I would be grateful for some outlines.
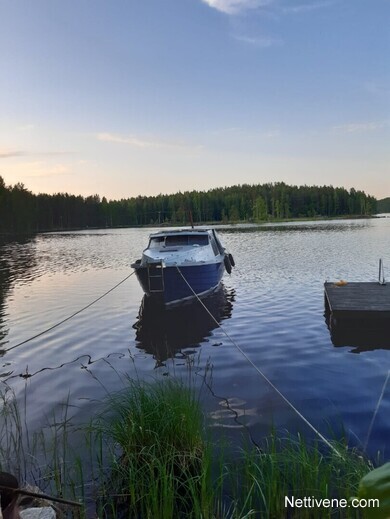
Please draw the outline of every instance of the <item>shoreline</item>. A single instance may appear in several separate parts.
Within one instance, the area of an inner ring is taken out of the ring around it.
[[[274,224],[310,222],[349,220],[379,219],[390,218],[390,215],[385,214],[365,215],[349,215],[327,216],[302,217],[277,219],[275,218],[256,221],[252,220],[226,221],[214,221],[198,222],[194,223],[194,227],[232,226],[248,225],[261,227]],[[40,229],[35,231],[13,232],[0,232],[0,238],[13,237],[21,236],[22,237],[34,236],[38,234],[74,232],[91,230],[89,231],[121,229],[149,229],[159,227],[163,228],[170,227],[190,227],[191,223],[175,223],[164,222],[142,225],[140,225],[93,227],[56,228],[50,229]]]

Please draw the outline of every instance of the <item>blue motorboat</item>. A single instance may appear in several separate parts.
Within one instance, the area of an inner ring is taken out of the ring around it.
[[[214,229],[190,229],[166,230],[151,234],[149,238],[149,244],[142,254],[142,258],[131,265],[134,269],[140,283],[146,295],[160,301],[166,305],[174,305],[206,296],[218,288],[225,270],[230,273],[234,264],[233,256],[227,252],[221,243],[218,235]]]

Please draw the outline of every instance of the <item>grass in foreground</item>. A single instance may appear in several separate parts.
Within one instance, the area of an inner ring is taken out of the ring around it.
[[[313,517],[313,509],[286,510],[284,496],[348,499],[356,494],[360,479],[373,467],[357,450],[351,450],[341,442],[335,445],[339,455],[318,444],[309,445],[302,436],[279,438],[274,430],[263,442],[262,451],[250,444],[233,454],[227,445],[218,460],[213,459],[213,447],[207,438],[201,408],[194,392],[175,381],[169,380],[163,383],[147,384],[131,382],[128,390],[114,397],[110,403],[110,413],[103,421],[104,436],[120,448],[120,456],[114,454],[110,477],[105,484],[104,510],[107,517],[170,518],[174,517],[213,518],[273,517],[279,519],[285,517]],[[337,511],[316,509],[314,517],[337,517]],[[357,517],[356,512],[348,510],[340,511],[340,517]],[[121,498],[110,497],[114,489],[120,489]]]
[[[286,508],[285,497],[300,499],[307,497],[319,499],[344,498],[348,500],[356,494],[360,479],[372,468],[372,464],[357,451],[340,442],[333,444],[340,455],[318,444],[308,444],[302,436],[279,438],[274,431],[263,443],[264,452],[260,453],[255,449],[248,448],[243,450],[234,475],[235,479],[232,486],[237,494],[237,501],[242,509],[260,511],[263,517],[275,518],[292,517],[300,518],[359,517],[359,515],[349,509],[345,510],[298,508]],[[246,496],[244,504],[242,496]]]
[[[131,382],[127,390],[116,395],[110,399],[109,410],[99,422],[98,426],[110,445],[119,447],[119,452],[113,452],[111,472],[104,486],[104,494],[101,502],[105,502],[104,511],[109,517],[152,517],[169,518],[183,516],[190,517],[194,507],[199,512],[197,517],[201,517],[201,510],[204,506],[203,501],[209,475],[208,464],[207,447],[204,437],[203,415],[195,394],[181,383],[168,380],[163,383],[148,384]],[[109,497],[114,491],[121,496],[113,499]]]
[[[44,447],[47,471],[44,476],[54,492],[73,498],[93,494],[89,487],[93,484],[98,518],[141,518],[145,519],[198,518],[210,519],[260,517],[280,519],[288,518],[365,517],[351,508],[335,510],[327,509],[285,509],[285,496],[325,498],[350,498],[356,494],[360,479],[372,469],[371,463],[355,450],[342,443],[333,444],[341,456],[319,444],[309,444],[302,436],[281,438],[274,430],[261,444],[262,451],[249,444],[237,451],[231,446],[225,445],[216,459],[214,445],[207,437],[204,417],[196,393],[180,382],[170,380],[151,384],[130,381],[126,389],[110,398],[106,410],[84,432],[84,453],[76,455],[71,446],[72,432],[68,422],[61,429],[56,421],[53,438],[57,448]],[[0,437],[11,449],[23,443],[17,436],[22,433],[22,420],[13,407],[18,423],[18,427],[2,429]],[[9,454],[4,449],[0,451],[0,468],[11,471]],[[24,454],[22,450],[17,458],[19,464]],[[37,459],[30,451],[29,459]],[[13,438],[6,437],[11,429]],[[4,406],[0,414],[8,411]],[[66,422],[70,419],[65,411]],[[58,436],[63,431],[63,440]]]

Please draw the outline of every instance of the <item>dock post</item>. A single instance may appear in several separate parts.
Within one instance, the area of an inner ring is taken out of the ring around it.
[[[383,259],[379,259],[379,270],[378,283],[381,285],[385,285],[386,283],[384,273]]]

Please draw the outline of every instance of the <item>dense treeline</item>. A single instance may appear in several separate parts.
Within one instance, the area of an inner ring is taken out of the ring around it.
[[[85,197],[61,193],[52,195],[42,194],[34,195],[20,183],[8,187],[0,176],[0,232],[32,232],[44,230],[95,227],[139,225],[164,223],[175,224],[188,224],[188,213],[191,211],[194,222],[263,221],[275,219],[322,216],[327,217],[347,215],[369,215],[376,212],[376,199],[354,189],[335,188],[331,186],[289,186],[281,182],[258,185],[240,185],[229,187],[212,189],[205,192],[193,191],[169,195],[141,196],[125,199],[109,201],[96,195]]]
[[[388,197],[377,201],[377,212],[380,213],[390,213],[390,197]]]

